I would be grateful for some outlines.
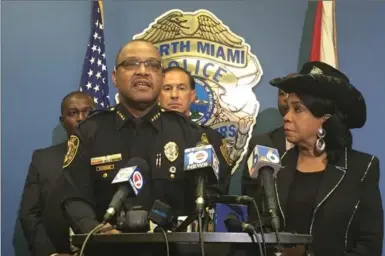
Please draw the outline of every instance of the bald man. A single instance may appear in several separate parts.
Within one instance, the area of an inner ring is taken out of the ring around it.
[[[24,235],[29,246],[31,256],[70,255],[69,236],[69,227],[61,215],[58,202],[54,205],[48,207],[47,203],[51,193],[51,188],[55,185],[56,181],[62,170],[62,165],[67,147],[67,141],[47,148],[37,150],[33,152],[32,159],[27,176],[21,201],[19,216]],[[67,132],[68,137],[73,134],[75,129],[81,121],[85,120],[89,113],[95,106],[91,98],[83,92],[76,91],[70,93],[63,98],[61,105],[61,115],[59,118],[60,122]],[[53,227],[48,226],[47,217],[55,213],[55,222]]]
[[[66,213],[71,221],[71,226],[75,233],[87,233],[100,224],[112,198],[117,190],[117,186],[111,183],[119,171],[123,167],[134,157],[142,158],[149,165],[149,173],[142,173],[143,181],[140,194],[127,200],[124,205],[124,211],[139,207],[149,211],[155,199],[160,200],[170,205],[178,215],[187,215],[194,211],[195,191],[194,177],[186,174],[183,170],[184,160],[184,149],[193,147],[201,140],[207,140],[213,145],[217,152],[221,168],[220,179],[220,188],[223,192],[227,192],[230,175],[230,169],[220,152],[221,138],[219,134],[206,134],[202,128],[187,119],[179,113],[162,109],[157,103],[164,77],[160,55],[158,51],[151,43],[141,40],[134,40],[123,46],[118,52],[115,63],[115,68],[112,74],[112,80],[119,92],[120,102],[116,107],[92,116],[82,123],[70,139],[71,149],[69,149],[63,167],[63,171],[57,193],[63,195],[64,207]],[[114,225],[116,220],[114,215],[106,226]],[[107,163],[93,159],[112,159]],[[118,233],[120,230],[110,230],[105,233]]]

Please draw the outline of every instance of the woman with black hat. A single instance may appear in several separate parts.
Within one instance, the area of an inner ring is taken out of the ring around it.
[[[270,83],[274,86],[288,93],[288,111],[284,117],[285,137],[296,146],[288,151],[281,157],[282,168],[275,179],[276,185],[276,192],[283,231],[305,234],[311,234],[313,238],[312,248],[315,256],[381,256],[383,239],[383,215],[382,202],[379,187],[379,160],[374,156],[361,152],[352,149],[352,136],[350,129],[363,127],[366,121],[366,106],[364,98],[358,90],[350,84],[349,79],[338,70],[322,62],[308,62],[303,67],[300,73],[281,78],[273,79]],[[251,185],[244,182],[243,186]]]

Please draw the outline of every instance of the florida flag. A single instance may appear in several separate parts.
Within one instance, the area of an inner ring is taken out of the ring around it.
[[[311,50],[310,61],[321,61],[326,63],[338,69],[337,45],[336,34],[335,9],[335,0],[330,0],[326,1],[318,0],[315,12],[314,22],[313,29]]]

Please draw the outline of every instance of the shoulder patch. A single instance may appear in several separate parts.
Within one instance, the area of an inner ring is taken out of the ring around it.
[[[220,147],[220,150],[224,159],[225,159],[226,163],[231,166],[232,165],[232,161],[230,157],[229,151],[227,146],[227,142],[226,139],[222,139]]]
[[[68,143],[67,148],[67,152],[64,159],[63,168],[65,168],[69,166],[71,164],[77,153],[80,141],[78,137],[74,135],[71,135],[67,142]]]
[[[193,127],[199,130],[203,130],[201,129],[204,128],[204,127],[191,120],[191,119],[187,117],[182,113],[176,111],[164,109],[162,110],[161,111],[161,115],[167,115],[180,118],[182,120],[183,120]]]

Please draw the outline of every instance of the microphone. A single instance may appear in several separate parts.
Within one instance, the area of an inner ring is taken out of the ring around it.
[[[133,197],[137,196],[141,191],[145,182],[142,175],[146,175],[149,171],[149,167],[147,163],[141,158],[136,157],[129,160],[125,167],[121,168],[111,183],[114,184],[119,184],[119,188],[115,193],[111,201],[105,214],[103,219],[103,223],[107,223],[115,214],[121,207],[125,200],[128,196]]]
[[[196,147],[185,149],[184,154],[184,172],[191,172],[195,174],[196,186],[196,206],[198,214],[201,215],[203,214],[204,205],[205,203],[204,198],[205,186],[210,185],[218,184],[219,174],[219,161],[214,149],[212,145],[206,144],[202,142],[198,142]]]
[[[238,233],[242,232],[246,232],[252,235],[255,233],[255,230],[253,226],[244,222],[240,221],[237,217],[233,215],[229,215],[224,222],[229,232],[234,232]]]
[[[280,227],[280,222],[278,214],[278,207],[277,200],[275,194],[274,179],[278,173],[281,167],[280,159],[279,154],[277,149],[269,147],[257,145],[254,149],[248,160],[249,172],[251,179],[257,179],[260,175],[267,205],[268,211],[272,218],[271,224],[274,230],[278,231]]]
[[[142,206],[136,206],[131,208],[131,210],[126,213],[126,218],[124,230],[126,232],[146,232],[150,230],[150,225],[148,219],[148,212],[141,207]]]
[[[259,251],[259,255],[267,255],[265,250],[265,253],[263,253],[262,247],[257,233],[254,227],[250,224],[243,222],[233,215],[229,215],[225,221],[224,222],[229,232],[234,232],[238,233],[243,232],[249,233],[248,234],[253,237],[254,235],[258,243]]]
[[[159,200],[155,200],[150,211],[148,215],[148,219],[152,221],[152,222],[165,229],[170,230],[174,228],[177,220],[173,214],[171,206]]]

